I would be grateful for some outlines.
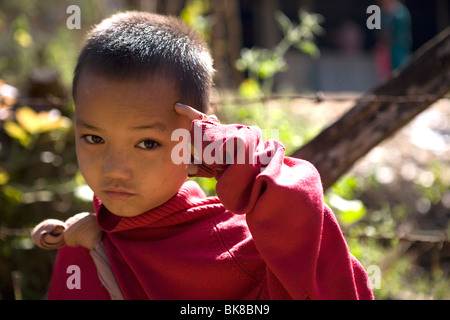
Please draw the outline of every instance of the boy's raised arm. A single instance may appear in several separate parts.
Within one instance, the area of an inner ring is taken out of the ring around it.
[[[337,222],[332,212],[323,202],[323,190],[320,177],[316,169],[307,161],[285,156],[283,144],[274,140],[260,141],[261,133],[258,128],[239,125],[222,125],[216,119],[204,116],[196,110],[185,110],[178,113],[192,116],[193,122],[191,136],[202,134],[202,160],[192,172],[197,176],[213,176],[217,178],[216,192],[226,209],[237,214],[246,214],[247,223],[257,248],[267,266],[268,295],[273,298],[316,299],[372,299],[373,295],[367,285],[368,281],[367,275],[358,261],[351,255]]]

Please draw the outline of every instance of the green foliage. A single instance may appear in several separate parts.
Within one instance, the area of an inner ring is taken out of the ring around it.
[[[323,33],[324,31],[320,25],[323,19],[319,14],[312,14],[305,11],[299,11],[300,24],[296,25],[281,11],[276,11],[275,17],[283,34],[282,40],[273,49],[264,49],[256,47],[242,49],[240,57],[236,62],[237,69],[248,74],[248,79],[244,80],[239,89],[239,93],[246,98],[257,98],[263,95],[267,95],[271,93],[273,89],[274,78],[276,74],[287,70],[288,66],[284,57],[288,50],[293,47],[311,56],[315,57],[319,57],[319,50],[314,42],[314,37]]]
[[[5,0],[0,2],[0,78],[7,79],[9,83],[18,87],[25,82],[31,70],[35,68],[50,68],[58,70],[65,85],[70,85],[78,53],[85,34],[98,17],[99,11],[98,4],[89,0],[77,0],[76,3],[70,0],[49,0],[45,1],[25,0]],[[74,4],[82,7],[82,18],[81,30],[69,30],[66,26],[67,13],[65,8]]]
[[[78,212],[92,210],[92,203],[81,200],[75,192],[85,182],[78,179],[71,118],[73,109],[71,103],[66,103],[59,108],[42,107],[36,108],[25,106],[12,109],[0,103],[0,299],[42,299],[46,292],[50,277],[55,252],[36,248],[29,237],[29,229],[46,218],[56,218],[64,220]],[[76,3],[82,7],[83,30],[70,30],[66,28],[66,7],[74,2],[67,0],[57,0],[43,1],[25,0],[13,1],[0,1],[0,79],[20,89],[24,96],[29,75],[34,68],[50,68],[59,72],[65,86],[69,87],[80,45],[81,36],[93,22],[88,22],[95,14],[91,1],[81,0]]]
[[[364,217],[367,210],[362,201],[356,198],[356,191],[360,183],[357,177],[348,175],[342,178],[336,183],[333,186],[326,196],[326,201],[334,211],[342,225],[346,227],[350,226]]]
[[[0,297],[11,299],[13,273],[20,281],[20,287],[14,290],[24,299],[41,299],[48,283],[54,253],[35,248],[29,237],[29,229],[46,218],[58,218],[64,220],[77,212],[91,210],[92,205],[77,198],[74,191],[80,182],[75,180],[77,171],[72,128],[72,122],[57,109],[37,112],[27,106],[17,109],[7,120],[0,122],[1,131],[0,170],[0,263],[2,267],[0,274]],[[29,261],[38,261],[30,264]]]
[[[180,18],[190,26],[202,35],[206,41],[210,41],[211,31],[209,17],[208,15],[210,10],[210,4],[208,0],[188,0],[185,6],[180,14]]]
[[[17,119],[17,123],[12,121],[6,121],[4,125],[4,130],[10,137],[15,139],[23,146],[27,148],[34,144],[40,135],[47,132],[54,132],[54,138],[58,138],[61,136],[57,132],[57,130],[67,130],[71,128],[71,121],[68,117],[63,117],[58,110],[54,109],[49,112],[43,112],[37,113],[30,108],[25,106],[17,109],[15,112],[15,118]]]

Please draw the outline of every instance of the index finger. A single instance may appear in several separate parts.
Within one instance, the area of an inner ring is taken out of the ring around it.
[[[175,103],[174,107],[175,111],[179,114],[187,117],[191,120],[202,119],[208,116],[205,115],[205,114],[187,105],[180,103]]]

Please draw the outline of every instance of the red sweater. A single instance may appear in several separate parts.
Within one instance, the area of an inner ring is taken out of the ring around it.
[[[272,140],[259,145],[259,131],[252,127],[234,126],[224,134],[223,126],[211,121],[193,121],[205,132],[209,133],[213,140],[222,139],[225,144],[226,139],[240,137],[248,155],[249,146],[256,146],[253,163],[202,166],[199,175],[214,176],[218,179],[216,189],[218,197],[207,197],[195,182],[187,181],[175,196],[159,207],[132,218],[124,218],[111,214],[96,197],[94,203],[98,224],[106,232],[103,239],[115,277],[126,299],[373,299],[372,291],[368,287],[368,277],[361,265],[350,253],[333,213],[323,202],[323,191],[319,175],[313,166],[305,161],[284,156],[284,146],[280,143]],[[109,295],[98,278],[95,266],[88,250],[81,247],[63,247],[58,253],[48,295],[48,299],[109,299]],[[81,289],[69,289],[66,284],[68,277],[67,269],[71,264],[80,267]],[[270,162],[259,161],[261,154],[269,155]]]

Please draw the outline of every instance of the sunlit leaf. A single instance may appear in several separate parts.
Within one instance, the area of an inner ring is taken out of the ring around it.
[[[8,173],[4,171],[0,171],[0,185],[3,185],[7,183],[8,182],[10,177]]]
[[[28,132],[32,134],[39,132],[39,123],[37,117],[37,113],[32,109],[28,107],[21,107],[23,108],[19,108],[16,112],[16,118],[18,123]]]
[[[256,98],[260,96],[261,92],[259,84],[255,80],[251,79],[247,79],[243,81],[239,87],[239,91],[241,95],[245,98]]]
[[[334,184],[332,188],[333,192],[341,197],[346,199],[350,199],[355,198],[355,190],[357,190],[361,185],[361,183],[357,177],[352,175],[346,175],[341,178]]]
[[[265,79],[273,77],[275,74],[286,69],[286,64],[283,58],[273,58],[271,59],[265,60],[260,63],[260,66],[258,70],[258,75],[261,79]]]
[[[57,111],[42,111],[37,113],[32,109],[28,107],[22,107],[16,111],[16,118],[18,123],[27,131],[31,134],[36,134],[46,132],[57,129],[62,128],[66,128],[70,127],[71,122],[68,118],[64,117]]]
[[[342,224],[346,226],[350,225],[356,222],[364,217],[366,213],[366,208],[363,203],[359,200],[347,200],[335,194],[332,194],[329,199],[330,205],[335,209],[339,211],[339,219]]]
[[[33,44],[33,40],[31,36],[26,30],[22,29],[17,29],[14,33],[14,39],[20,46],[24,48],[28,48]]]
[[[21,145],[25,147],[26,147],[30,144],[31,140],[31,138],[29,134],[20,126],[16,123],[11,121],[6,121],[4,124],[4,129],[7,134],[12,138],[18,140]]]
[[[188,0],[185,6],[180,14],[180,18],[185,22],[192,27],[197,31],[207,40],[209,39],[210,35],[210,23],[208,18],[208,14],[210,10],[210,6],[209,1],[205,0]]]
[[[316,44],[310,41],[304,40],[306,41],[302,41],[295,46],[303,52],[313,57],[318,57],[320,54],[320,52]]]
[[[308,12],[303,10],[299,10],[299,16],[302,25],[313,33],[317,35],[321,35],[326,31],[322,28],[320,24],[324,21],[324,17],[322,15]]]
[[[286,33],[293,28],[293,25],[291,21],[284,13],[280,11],[276,11],[275,14],[275,18],[277,21],[281,29],[284,33]]]
[[[2,191],[4,195],[8,198],[10,202],[13,202],[20,203],[22,199],[22,192],[16,188],[12,186],[8,185],[6,185],[2,187]]]

